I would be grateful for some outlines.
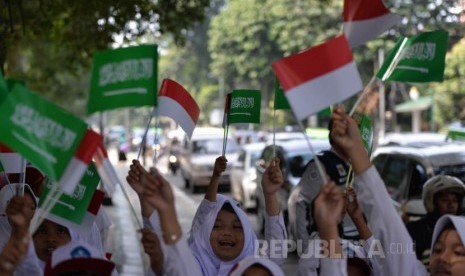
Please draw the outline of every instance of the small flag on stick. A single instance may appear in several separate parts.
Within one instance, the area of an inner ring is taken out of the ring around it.
[[[158,107],[158,114],[160,115],[169,117],[176,121],[189,137],[190,138],[197,123],[200,113],[200,109],[193,98],[185,88],[175,81],[168,79],[164,79],[159,92],[158,99],[159,104]]]
[[[273,63],[273,68],[285,93],[287,99],[297,119],[302,120],[310,115],[319,111],[335,103],[338,103],[357,93],[363,88],[361,79],[357,68],[353,59],[352,53],[344,35],[340,35],[324,43],[308,49],[300,53],[286,57]]]
[[[394,48],[389,54],[375,77],[383,81],[416,82],[430,82],[435,81],[440,82],[444,80],[445,56],[447,51],[448,33],[439,29],[438,31],[426,32],[410,38],[403,37],[398,40]]]
[[[375,38],[392,27],[400,22],[402,18],[397,15],[392,13],[387,9],[382,0],[344,0],[343,22],[343,31],[347,38],[350,47],[353,48],[364,44],[368,41]]]

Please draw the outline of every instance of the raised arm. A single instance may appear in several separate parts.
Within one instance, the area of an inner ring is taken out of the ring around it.
[[[132,160],[132,164],[130,165],[130,169],[126,178],[127,182],[131,187],[137,194],[139,198],[140,202],[142,217],[145,218],[149,218],[155,209],[155,208],[148,204],[144,198],[144,187],[141,182],[143,174],[149,174],[140,163],[138,160]]]
[[[342,249],[338,229],[338,225],[341,220],[341,214],[344,207],[343,197],[341,191],[331,180],[330,182],[322,186],[319,194],[315,200],[315,220],[318,227],[319,235],[323,245],[328,245],[323,250],[323,255],[321,261],[320,275],[347,275],[347,263],[342,254]]]
[[[356,194],[353,188],[346,188],[345,199],[347,203],[347,212],[354,223],[360,236],[360,238],[366,241],[373,236],[371,231],[366,222],[361,208],[358,203]]]
[[[170,185],[157,170],[151,174],[144,174],[140,181],[144,187],[144,197],[148,203],[156,209],[159,214],[163,240],[166,245],[164,255],[163,272],[167,275],[201,275],[200,268],[191,251],[183,234],[178,220],[174,202],[174,194]]]
[[[219,182],[221,175],[226,169],[228,160],[227,160],[225,156],[220,156],[215,160],[214,169],[207,191],[205,195],[205,199],[211,202],[215,202],[218,189]]]
[[[361,207],[366,216],[373,235],[380,243],[381,248],[378,247],[370,253],[380,255],[380,268],[382,275],[425,275],[426,271],[416,258],[413,248],[413,243],[400,216],[396,211],[388,194],[383,181],[376,170],[372,165],[364,148],[356,123],[341,108],[336,108],[332,116],[333,122],[333,126],[331,136],[334,141],[350,158],[356,176],[355,181],[355,190]]]
[[[263,175],[262,182],[263,191],[265,200],[265,208],[268,216],[277,216],[280,212],[279,201],[278,203],[277,193],[280,188],[283,184],[283,178],[282,173],[279,166],[280,162],[279,158],[275,157],[268,167],[266,169]]]
[[[18,266],[24,259],[28,252],[28,247],[30,240],[30,236],[28,231],[30,220],[28,216],[28,212],[26,203],[24,197],[16,197],[14,200],[14,208],[10,208],[8,216],[10,224],[12,225],[13,230],[11,233],[10,237],[0,254],[0,275],[14,275],[14,272]]]

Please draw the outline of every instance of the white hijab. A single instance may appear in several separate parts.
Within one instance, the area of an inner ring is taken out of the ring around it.
[[[189,241],[189,245],[202,270],[203,275],[211,276],[224,275],[228,275],[234,265],[243,259],[249,256],[253,256],[256,250],[256,244],[257,238],[248,218],[244,212],[232,198],[218,194],[217,197],[214,208],[209,211],[202,220],[203,221],[198,230],[194,229],[191,233],[192,238]],[[216,219],[219,212],[225,203],[230,203],[241,222],[244,233],[244,244],[242,252],[233,260],[229,261],[222,261],[214,253],[210,243],[210,236]]]
[[[457,232],[463,245],[465,246],[465,218],[460,216],[450,215],[444,215],[436,222],[433,234],[431,246],[431,252],[433,251],[433,247],[443,230],[447,225],[452,224]]]
[[[260,265],[264,267],[270,271],[273,276],[284,276],[284,274],[281,268],[275,263],[269,259],[251,256],[244,259],[239,262],[233,269],[229,275],[232,276],[241,276],[246,270],[254,265]]]

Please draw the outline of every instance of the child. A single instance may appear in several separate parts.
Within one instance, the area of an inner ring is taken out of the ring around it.
[[[188,246],[185,236],[182,234],[175,209],[173,192],[169,184],[160,174],[155,168],[151,168],[149,173],[142,167],[139,161],[134,160],[126,179],[131,186],[137,193],[141,201],[142,214],[144,218],[144,225],[147,229],[140,230],[143,233],[142,242],[146,251],[149,255],[151,263],[151,268],[147,275],[182,275],[201,275],[200,268]],[[150,231],[162,238],[159,243],[147,240],[151,235],[146,232]]]
[[[413,243],[408,233],[402,220],[393,206],[383,181],[372,164],[366,152],[356,124],[342,109],[336,108],[332,116],[333,124],[331,132],[331,136],[333,140],[345,154],[349,157],[352,162],[353,170],[356,176],[354,186],[360,204],[369,224],[374,236],[378,239],[382,249],[379,253],[383,255],[379,262],[380,271],[378,275],[426,275],[426,271],[423,265],[417,259],[413,247]]]
[[[343,198],[343,206],[342,210],[339,214],[339,218],[337,226],[339,235],[342,236],[343,232],[341,225],[342,220],[347,213],[355,225],[363,241],[362,245],[355,244],[350,240],[341,239],[340,244],[346,257],[350,260],[347,265],[348,272],[352,270],[357,270],[366,273],[366,275],[377,275],[378,268],[377,261],[377,256],[371,256],[369,251],[375,240],[364,218],[363,213],[358,205],[356,195],[352,188],[346,188]],[[313,228],[314,232],[310,235],[310,241],[304,250],[304,254],[300,256],[297,275],[317,275],[321,265],[319,256],[319,247],[321,239],[318,234],[322,232],[316,223],[315,214],[316,209],[314,205],[316,200],[314,200],[311,207],[312,213]]]
[[[232,198],[217,194],[218,185],[221,174],[226,168],[227,160],[223,155],[216,159],[212,177],[204,199],[198,208],[192,223],[191,234],[188,240],[190,246],[202,270],[203,275],[227,275],[233,266],[241,260],[256,253],[257,239],[255,234],[245,213]],[[279,159],[275,158],[265,172],[263,176],[262,184],[265,195],[265,201],[267,216],[265,222],[265,238],[269,243],[278,241],[285,241],[287,237],[283,218],[279,206],[276,193],[284,181],[279,166]],[[267,252],[268,257],[277,263],[282,264],[287,255],[286,243],[282,242],[280,248],[283,252]]]
[[[437,222],[434,229],[432,241],[433,246],[431,250],[430,267],[431,275],[450,275],[455,276],[462,275],[465,271],[465,218],[451,215],[443,215]]]
[[[66,244],[71,241],[73,236],[73,240],[77,240],[78,236],[67,228],[48,219],[44,219],[44,220],[32,236],[37,256],[39,259],[39,265],[43,268],[50,257],[53,251],[57,248]]]

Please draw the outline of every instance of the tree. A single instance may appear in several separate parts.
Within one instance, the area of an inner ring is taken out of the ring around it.
[[[446,60],[445,81],[432,87],[435,89],[434,98],[434,115],[440,127],[446,126],[452,122],[457,121],[465,121],[465,43],[465,37],[455,45],[447,56]]]
[[[216,75],[225,77],[228,91],[234,88],[253,88],[262,90],[263,107],[267,107],[269,102],[273,97],[274,74],[271,65],[275,60],[322,42],[340,31],[340,19],[341,9],[337,10],[336,7],[341,7],[340,1],[327,1],[307,0],[303,1],[285,0],[262,0],[258,1],[236,0],[228,3],[219,15],[213,19],[209,33],[209,49],[212,57],[211,70]]]
[[[4,22],[0,27],[0,67],[8,77],[24,79],[31,88],[37,90],[51,99],[63,104],[63,97],[83,100],[87,94],[86,75],[90,68],[92,55],[97,51],[109,48],[114,44],[131,44],[148,35],[159,39],[164,34],[171,34],[177,44],[182,45],[185,41],[186,30],[194,23],[203,20],[205,11],[209,4],[209,0],[179,0],[174,2],[169,0],[105,0],[81,2],[77,1],[55,0],[57,1],[6,1],[2,2],[3,7],[0,12],[0,21]]]

